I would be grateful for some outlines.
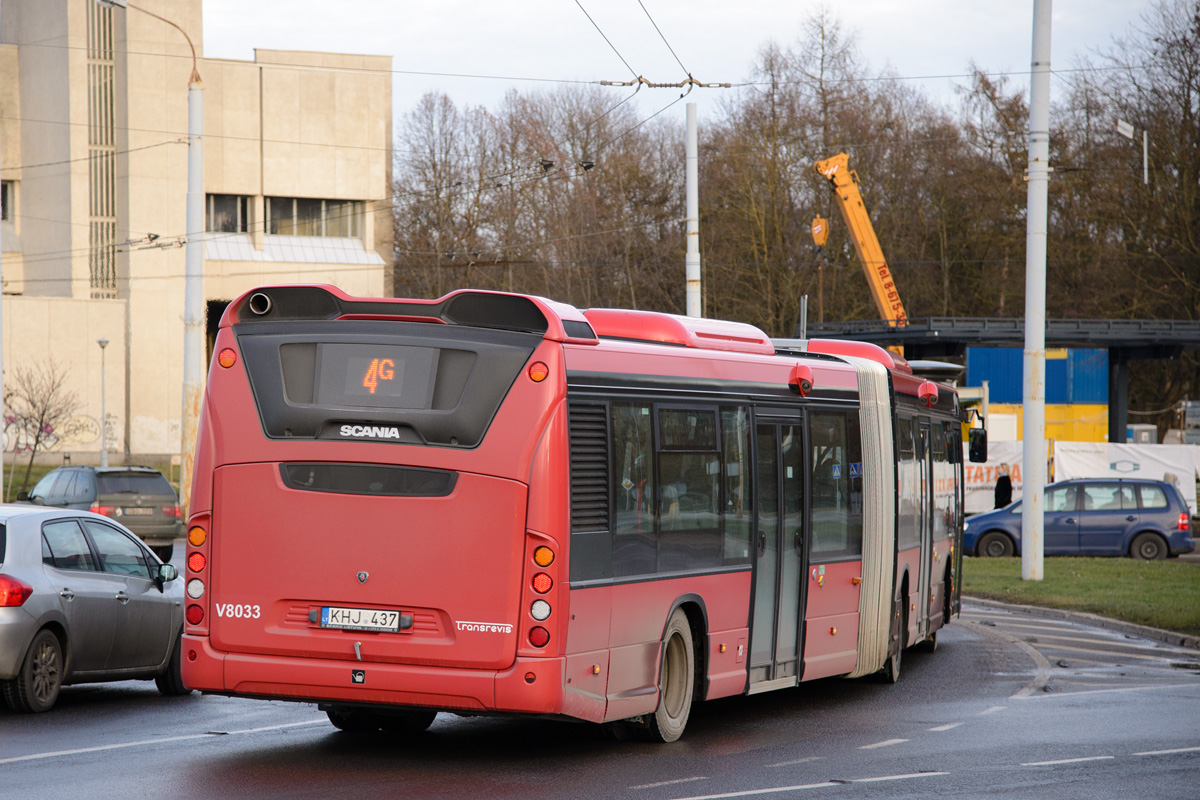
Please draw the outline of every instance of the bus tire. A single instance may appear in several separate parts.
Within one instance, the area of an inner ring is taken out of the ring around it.
[[[993,531],[985,534],[979,539],[976,550],[978,556],[989,557],[1010,557],[1014,555],[1015,547],[1011,539],[1004,533]]]
[[[907,587],[904,588],[898,612],[899,622],[898,638],[895,651],[885,662],[882,672],[885,683],[894,684],[900,680],[902,657],[906,642],[908,623]]]
[[[339,730],[352,733],[372,733],[378,731],[380,727],[380,721],[378,716],[368,711],[345,707],[338,706],[326,708],[326,713],[331,723]]]
[[[685,612],[677,608],[670,617],[663,637],[659,684],[659,703],[653,714],[646,716],[646,732],[648,740],[667,743],[678,740],[687,724],[694,694],[695,676],[695,659],[691,627]]]
[[[413,735],[421,733],[428,729],[432,724],[437,715],[437,711],[427,710],[412,710],[379,715],[378,724],[386,733],[405,735]]]

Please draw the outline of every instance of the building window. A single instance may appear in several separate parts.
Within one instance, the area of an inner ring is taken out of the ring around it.
[[[249,200],[247,196],[236,195],[208,194],[206,200],[206,231],[211,232],[240,233],[249,232]]]
[[[299,198],[266,197],[267,233],[281,235],[339,237],[361,237],[362,225],[361,220],[364,203],[360,201],[345,201]]]
[[[0,220],[5,221],[11,221],[13,217],[12,211],[14,192],[14,185],[13,181],[0,181]]]

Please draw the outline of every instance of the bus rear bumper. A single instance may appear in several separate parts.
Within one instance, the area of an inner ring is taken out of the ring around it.
[[[214,693],[314,702],[339,702],[433,708],[458,711],[481,711],[540,714],[563,714],[564,659],[558,658],[517,658],[509,669],[490,670],[248,654],[228,654],[213,649],[207,637],[184,634],[182,663],[184,682],[189,688]]]

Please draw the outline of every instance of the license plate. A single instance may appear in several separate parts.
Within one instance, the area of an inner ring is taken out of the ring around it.
[[[122,510],[125,516],[135,516],[152,515],[154,509],[147,507],[127,507]]]
[[[399,632],[400,612],[387,610],[341,607],[322,607],[319,625],[324,628],[371,631]]]

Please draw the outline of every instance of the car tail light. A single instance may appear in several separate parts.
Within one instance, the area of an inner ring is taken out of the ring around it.
[[[13,577],[5,575],[0,575],[0,607],[20,607],[33,594],[33,588],[27,584]]]
[[[168,517],[177,518],[180,516],[179,505],[173,505],[171,506],[162,506],[162,513]]]
[[[204,619],[204,610],[200,605],[192,604],[194,605],[189,605],[186,611],[186,619],[189,624],[194,625],[199,625]]]
[[[115,516],[115,506],[105,506],[94,504],[88,509],[93,513],[111,517]]]
[[[533,646],[541,648],[547,645],[550,639],[550,634],[544,627],[536,626],[531,629],[528,637],[530,642]]]
[[[1190,519],[1187,513],[1182,512],[1179,514],[1178,527],[1178,531],[1185,531],[1189,530],[1190,524]]]

